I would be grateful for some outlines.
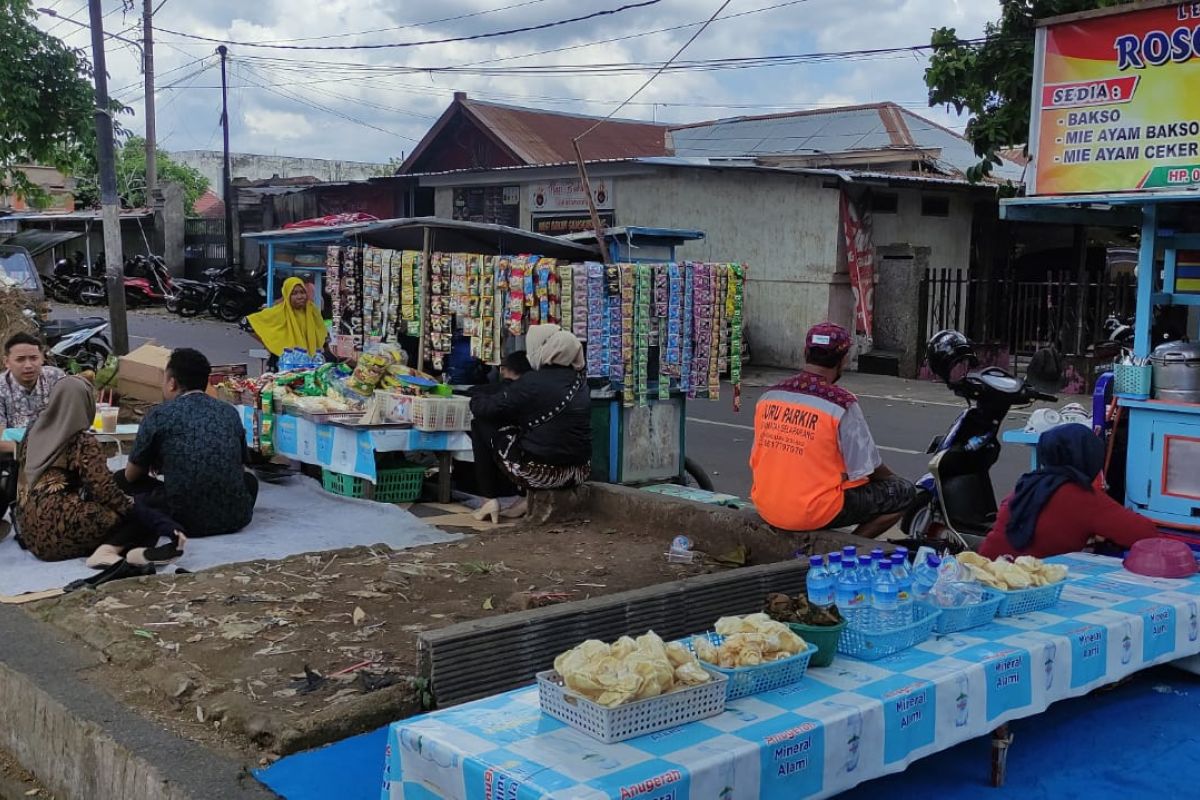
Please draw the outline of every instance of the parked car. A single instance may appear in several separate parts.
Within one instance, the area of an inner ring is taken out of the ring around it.
[[[5,277],[18,285],[35,299],[40,301],[45,299],[45,293],[32,256],[28,250],[22,247],[7,245],[0,245],[0,277]]]

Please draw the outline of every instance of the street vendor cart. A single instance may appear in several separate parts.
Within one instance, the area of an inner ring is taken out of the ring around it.
[[[607,232],[605,248],[610,264],[601,264],[595,239],[549,237],[503,226],[430,218],[413,218],[248,234],[267,249],[268,281],[274,283],[274,270],[287,268],[277,254],[290,251],[293,270],[298,259],[310,264],[320,253],[322,286],[329,296],[328,313],[335,352],[348,356],[394,342],[408,353],[408,364],[446,381],[465,356],[488,365],[498,364],[502,355],[521,348],[527,326],[543,322],[558,323],[588,344],[588,369],[593,401],[593,480],[632,484],[685,480],[686,399],[698,397],[717,398],[723,374],[734,384],[735,403],[740,379],[744,274],[741,264],[675,263],[675,246],[704,238],[700,231],[624,227]],[[456,455],[469,461],[468,446],[453,436]],[[710,489],[702,469],[693,466],[698,484]]]
[[[1128,445],[1124,481],[1126,506],[1189,538],[1200,531],[1200,379],[1200,349],[1180,342],[1156,348],[1151,333],[1155,318],[1165,307],[1186,306],[1193,336],[1200,293],[1200,122],[1185,122],[1200,74],[1200,57],[1158,59],[1155,53],[1168,31],[1179,27],[1190,4],[1154,2],[1049,20],[1038,29],[1027,197],[1001,201],[1001,217],[1013,221],[1140,228],[1134,349],[1113,368],[1114,403],[1109,423],[1128,422]]]

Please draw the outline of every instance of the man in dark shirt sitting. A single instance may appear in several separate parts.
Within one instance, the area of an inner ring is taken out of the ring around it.
[[[250,523],[258,490],[257,479],[244,469],[246,454],[245,434],[239,414],[228,404],[206,394],[211,368],[204,354],[190,348],[174,349],[166,365],[163,389],[166,402],[151,411],[144,419],[120,483],[129,493],[151,492],[151,504],[183,525],[188,536],[206,536],[237,532]],[[163,476],[160,482],[151,477],[152,472]]]

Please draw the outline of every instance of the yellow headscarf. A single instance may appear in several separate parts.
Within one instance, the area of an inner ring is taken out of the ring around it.
[[[322,349],[328,334],[324,321],[316,307],[310,300],[302,311],[298,311],[292,307],[290,300],[292,291],[297,287],[308,289],[299,277],[289,277],[283,284],[281,297],[276,304],[259,312],[249,315],[247,319],[255,333],[271,353],[278,356],[287,348],[304,348],[310,355],[314,355]]]

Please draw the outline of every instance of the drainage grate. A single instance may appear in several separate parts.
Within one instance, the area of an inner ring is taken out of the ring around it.
[[[420,672],[429,679],[439,706],[444,707],[532,684],[536,672],[549,668],[555,656],[589,638],[611,641],[623,635],[639,635],[651,629],[668,640],[708,630],[719,616],[759,612],[768,592],[801,593],[808,565],[798,560],[739,569],[576,602],[461,623],[419,635],[418,644]]]

